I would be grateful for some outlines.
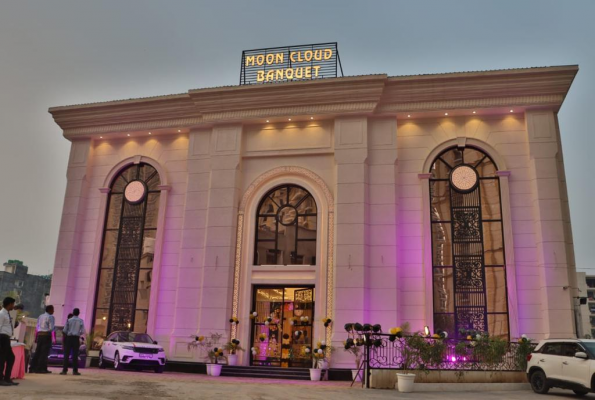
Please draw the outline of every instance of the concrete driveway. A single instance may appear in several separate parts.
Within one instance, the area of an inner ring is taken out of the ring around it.
[[[348,382],[326,382],[259,380],[221,377],[215,378],[202,375],[175,373],[156,374],[149,372],[137,372],[90,369],[82,370],[82,376],[59,376],[59,369],[53,369],[53,373],[46,375],[29,375],[15,387],[0,387],[0,399],[38,400],[90,400],[121,399],[126,400],[149,399],[196,399],[245,400],[323,400],[336,399],[340,400],[423,399],[457,400],[470,399],[490,400],[515,399],[519,400],[577,398],[572,392],[554,390],[547,396],[537,395],[530,391],[454,392],[443,393],[435,392],[423,392],[408,394],[401,394],[394,390],[367,390],[360,388],[350,388]],[[595,394],[587,396],[595,399]]]

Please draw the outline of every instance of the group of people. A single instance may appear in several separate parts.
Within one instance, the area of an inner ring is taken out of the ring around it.
[[[10,378],[15,360],[11,345],[11,339],[14,335],[13,322],[10,313],[15,307],[15,299],[7,296],[3,301],[3,307],[0,311],[0,386],[19,385]],[[52,346],[55,328],[54,309],[53,305],[47,305],[44,313],[37,319],[36,339],[37,347],[30,364],[29,373],[51,374],[47,367],[49,354]],[[81,375],[78,371],[78,359],[80,343],[80,339],[84,334],[84,322],[79,316],[80,310],[76,307],[69,316],[63,329],[63,346],[64,354],[62,375],[67,375],[69,360],[72,355],[72,363],[73,375]]]

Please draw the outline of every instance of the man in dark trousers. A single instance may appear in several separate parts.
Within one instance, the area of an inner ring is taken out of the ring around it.
[[[46,312],[39,317],[37,323],[37,333],[36,340],[38,344],[31,363],[31,373],[51,373],[47,368],[47,363],[52,344],[52,337],[55,325],[54,315],[54,308],[51,304],[46,307]]]
[[[6,386],[17,385],[19,384],[11,380],[11,376],[12,370],[15,360],[11,345],[11,337],[14,335],[12,319],[9,313],[14,307],[15,303],[15,299],[7,296],[3,301],[3,307],[0,311],[0,386]]]
[[[78,361],[80,342],[80,338],[84,333],[84,324],[83,319],[79,318],[80,310],[76,308],[72,311],[73,317],[68,319],[64,327],[63,334],[64,357],[63,370],[60,374],[62,375],[66,375],[68,371],[68,366],[70,355],[72,354],[73,375],[81,375],[78,371]]]

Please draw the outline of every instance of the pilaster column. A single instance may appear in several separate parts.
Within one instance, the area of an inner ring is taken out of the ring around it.
[[[561,157],[561,149],[556,127],[556,118],[553,111],[537,110],[526,112],[526,127],[529,141],[530,159],[529,172],[532,179],[533,208],[537,254],[537,262],[540,272],[541,307],[544,337],[572,337],[575,333],[573,320],[571,290],[565,289],[570,283],[569,275],[574,274],[574,266],[571,262],[572,258],[572,247],[567,247],[562,201],[562,188],[560,182],[564,180],[563,174],[558,167],[558,157]]]
[[[85,217],[85,207],[87,199],[89,186],[87,178],[90,174],[91,163],[89,155],[91,151],[91,139],[72,141],[67,173],[67,183],[54,266],[50,297],[50,301],[55,307],[55,315],[56,323],[63,323],[67,314],[76,306],[87,311],[86,305],[72,304],[76,296],[77,288],[75,284],[78,264],[80,240],[82,233],[82,227]],[[90,325],[90,315],[82,315],[87,324],[88,329]]]
[[[349,322],[368,322],[365,310],[369,307],[366,294],[367,280],[366,265],[368,254],[366,239],[368,228],[366,224],[366,216],[368,199],[367,134],[367,117],[336,118],[334,131],[335,137],[336,199],[335,229],[336,235],[335,268],[335,340],[340,341],[344,340],[344,331],[340,328]]]
[[[201,333],[206,334],[216,332],[224,334],[224,340],[228,339],[230,328],[229,320],[232,310],[233,277],[234,271],[236,232],[241,176],[241,145],[242,125],[229,125],[214,128],[211,136],[210,149],[211,166],[206,219],[206,231],[204,253],[204,267],[203,271],[200,316],[199,324]]]

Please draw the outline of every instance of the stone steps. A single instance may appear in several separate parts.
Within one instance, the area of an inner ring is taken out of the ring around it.
[[[245,366],[232,366],[224,365],[222,369],[221,376],[234,377],[256,378],[275,379],[302,380],[310,380],[310,373],[308,368],[290,368],[268,367],[253,366],[249,367]],[[326,372],[327,371],[323,371],[323,377]]]

